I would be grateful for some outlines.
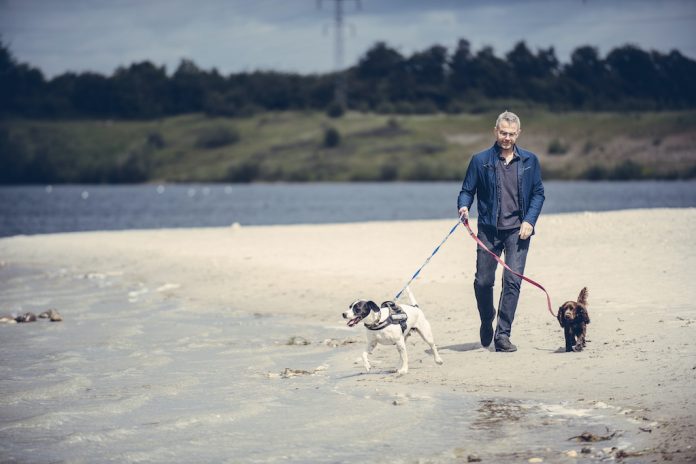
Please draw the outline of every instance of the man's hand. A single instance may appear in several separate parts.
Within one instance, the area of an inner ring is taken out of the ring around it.
[[[467,220],[468,218],[468,208],[466,207],[461,207],[459,210],[459,216],[462,221]]]
[[[525,240],[529,238],[532,234],[534,229],[532,225],[526,221],[521,224],[519,235],[520,239]]]

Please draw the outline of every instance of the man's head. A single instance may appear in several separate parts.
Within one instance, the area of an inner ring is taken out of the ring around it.
[[[494,130],[497,143],[503,150],[511,150],[521,132],[521,123],[519,117],[515,114],[506,110],[498,116]]]

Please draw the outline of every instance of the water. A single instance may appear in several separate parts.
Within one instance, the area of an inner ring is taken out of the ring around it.
[[[601,404],[574,405],[500,398],[485,398],[424,386],[364,380],[392,375],[379,370],[366,376],[354,362],[363,345],[354,343],[356,333],[341,324],[326,327],[306,320],[246,313],[230,308],[191,308],[167,298],[166,288],[155,289],[133,282],[117,271],[103,274],[74,274],[64,269],[38,271],[9,265],[0,267],[0,292],[4,309],[17,313],[60,308],[66,321],[54,323],[43,320],[26,324],[0,325],[0,462],[143,462],[160,463],[183,462],[317,462],[417,462],[420,458],[435,463],[461,462],[473,453],[484,457],[486,462],[515,463],[541,456],[545,462],[568,462],[567,451],[579,453],[573,463],[596,462],[612,458],[603,448],[640,446],[638,426],[617,410]],[[584,445],[567,440],[586,431],[605,436],[608,430],[622,431],[609,441],[589,445],[590,452],[582,455]],[[308,374],[283,377],[286,367]],[[295,336],[310,344],[287,344]],[[325,343],[326,338],[342,342],[338,347]],[[414,348],[413,359],[421,354]]]
[[[366,376],[354,362],[362,350],[362,334],[346,329],[342,323],[327,326],[303,319],[253,314],[253,308],[193,308],[168,297],[167,287],[150,288],[121,273],[75,274],[65,269],[27,269],[15,263],[0,263],[0,301],[2,314],[58,308],[66,319],[62,324],[44,321],[0,327],[0,462],[298,462],[465,462],[470,454],[480,455],[486,462],[515,463],[538,457],[547,462],[598,462],[615,459],[605,448],[642,448],[640,426],[611,405],[562,403],[477,396],[441,388],[392,381],[377,361],[377,371]],[[141,228],[222,226],[232,224],[278,224],[452,218],[459,183],[367,184],[112,186],[0,187],[0,235]],[[647,207],[696,207],[695,182],[585,183],[548,182],[545,213]],[[604,436],[608,430],[621,432],[607,441],[583,445],[567,439],[587,431]],[[293,336],[308,340],[308,345],[288,345]],[[284,378],[285,368],[310,373]],[[424,354],[418,345],[410,355],[414,360]],[[339,347],[324,343],[325,338],[339,341]]]
[[[456,200],[460,187],[458,182],[438,183],[353,183],[229,185],[213,184],[177,185],[99,186],[88,185],[0,187],[0,236],[76,231],[228,226],[236,222],[245,225],[320,223],[334,223],[385,220],[443,219],[456,217]],[[552,213],[662,207],[696,207],[696,181],[661,182],[657,181],[629,182],[566,182],[550,181],[545,183],[546,191],[544,214]]]

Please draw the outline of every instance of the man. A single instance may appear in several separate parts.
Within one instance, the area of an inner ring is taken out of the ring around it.
[[[523,274],[531,237],[545,198],[538,158],[535,154],[517,146],[516,142],[521,132],[521,122],[516,114],[506,111],[498,116],[494,130],[496,142],[492,147],[472,156],[458,199],[459,217],[467,218],[475,196],[477,197],[478,219],[478,238],[499,257],[504,251],[506,264],[517,273]],[[497,326],[494,334],[492,325],[496,315],[493,303],[493,290],[497,261],[482,248],[478,246],[474,289],[481,322],[480,331],[481,344],[487,348],[495,338],[495,350],[501,352],[514,352],[518,348],[510,342],[511,329],[519,297],[521,279],[504,269],[502,288],[498,308]]]

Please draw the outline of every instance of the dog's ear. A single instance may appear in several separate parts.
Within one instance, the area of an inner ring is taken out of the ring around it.
[[[357,300],[350,305],[349,309],[353,311],[356,316],[359,315],[363,317],[367,316],[370,312],[369,302],[365,300]]]
[[[380,310],[379,306],[376,303],[372,301],[367,301],[366,304],[367,307],[370,311],[375,312],[379,312]]]
[[[590,320],[588,312],[584,305],[578,305],[578,316],[585,324],[589,324]]]
[[[561,326],[562,327],[564,326],[563,321],[564,320],[563,313],[563,306],[562,306],[558,308],[557,315],[557,319],[559,323]]]

